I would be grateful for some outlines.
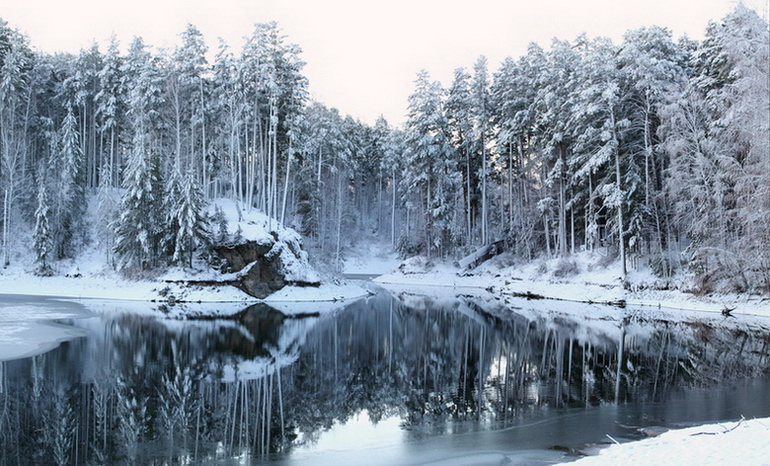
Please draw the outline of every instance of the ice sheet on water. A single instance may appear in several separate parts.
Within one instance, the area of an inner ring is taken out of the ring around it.
[[[54,323],[55,320],[86,317],[91,315],[88,311],[75,303],[53,300],[35,299],[13,296],[4,296],[0,303],[0,361],[12,360],[44,353],[57,346],[62,342],[83,336],[85,332],[67,325]]]

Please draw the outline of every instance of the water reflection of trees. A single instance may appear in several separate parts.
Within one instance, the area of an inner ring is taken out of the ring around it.
[[[221,464],[279,457],[301,443],[312,442],[336,421],[344,421],[365,410],[373,423],[397,414],[414,437],[474,429],[503,427],[544,409],[657,399],[676,388],[731,378],[762,375],[768,372],[768,329],[710,320],[696,323],[646,321],[627,310],[620,320],[587,321],[546,313],[516,313],[501,305],[479,304],[468,298],[437,302],[426,298],[393,299],[382,293],[368,300],[354,303],[331,317],[290,318],[266,306],[255,306],[230,319],[178,322],[127,314],[111,318],[75,322],[90,329],[92,336],[67,343],[54,351],[30,359],[0,363],[0,465],[71,464]]]

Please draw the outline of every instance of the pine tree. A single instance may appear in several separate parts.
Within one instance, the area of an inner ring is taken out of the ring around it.
[[[241,147],[242,141],[241,133],[244,123],[245,104],[243,90],[245,84],[237,79],[238,63],[226,44],[222,41],[215,59],[211,98],[212,111],[217,117],[217,124],[213,125],[213,133],[212,150],[219,154],[219,160],[222,168],[218,173],[219,177],[215,182],[223,187],[225,192],[229,192],[234,200],[243,203],[244,199],[244,166]]]
[[[617,62],[617,48],[608,39],[599,39],[586,44],[586,50],[580,72],[583,87],[579,94],[580,99],[572,112],[575,121],[580,122],[580,130],[577,136],[576,152],[581,155],[574,159],[572,164],[577,178],[590,182],[589,211],[597,201],[614,215],[607,215],[606,223],[611,230],[618,248],[623,276],[627,274],[628,246],[633,245],[641,227],[639,193],[643,187],[641,171],[636,155],[642,147],[634,131],[632,108],[629,102],[632,95],[629,90],[629,82]],[[589,222],[596,222],[596,214],[590,213]],[[589,224],[589,234],[593,233],[596,224]]]
[[[169,119],[173,121],[176,163],[184,170],[196,170],[208,177],[205,141],[206,143],[204,119],[205,107],[204,97],[207,90],[204,84],[204,76],[208,67],[206,56],[208,49],[199,30],[190,23],[181,35],[182,45],[176,48],[165,70],[167,77],[165,81],[167,98],[171,114]]]
[[[572,113],[578,93],[579,80],[577,76],[580,60],[580,56],[570,42],[554,40],[551,51],[547,54],[547,67],[539,76],[538,91],[533,103],[537,131],[535,135],[538,144],[543,150],[541,173],[545,182],[541,197],[546,200],[539,205],[555,206],[541,211],[546,215],[542,219],[544,227],[546,248],[551,253],[551,224],[555,223],[555,248],[559,256],[564,257],[568,251],[568,241],[567,212],[570,205],[570,160],[573,150],[575,129],[573,120],[567,116]]]
[[[113,170],[110,164],[104,164],[101,168],[97,198],[98,204],[95,224],[93,226],[97,244],[104,249],[107,262],[114,266],[112,254],[115,238],[115,233],[113,229],[117,218],[119,203],[119,199],[116,194],[119,189],[112,187],[112,176]]]
[[[101,167],[110,166],[110,172],[100,171],[99,176],[107,176],[110,187],[119,187],[122,162],[120,158],[121,153],[119,149],[120,141],[120,135],[124,129],[125,120],[125,90],[121,84],[122,78],[123,59],[120,55],[118,40],[112,35],[107,52],[103,59],[103,68],[98,72],[99,84],[99,91],[94,98],[95,102],[95,115],[97,128],[101,139],[100,145],[102,153]],[[102,186],[101,177],[98,186]]]
[[[445,106],[447,121],[451,131],[451,142],[458,156],[462,160],[461,167],[466,230],[465,235],[465,245],[473,244],[473,239],[476,221],[476,214],[479,210],[480,199],[478,194],[480,166],[480,159],[475,155],[473,120],[472,116],[473,106],[470,84],[470,77],[463,68],[457,68],[454,77]]]
[[[49,192],[45,182],[40,179],[37,197],[37,207],[35,211],[35,225],[33,237],[34,241],[33,248],[36,255],[36,262],[38,266],[36,273],[42,276],[50,276],[52,272],[50,265],[53,253],[53,241],[50,218],[50,210],[47,192]]]
[[[400,175],[404,161],[404,155],[406,151],[405,144],[405,136],[404,132],[398,129],[393,129],[384,142],[382,164],[381,168],[383,172],[387,174],[389,178],[390,196],[390,236],[391,246],[395,249],[397,237],[396,238],[397,226],[397,216],[398,208],[402,206],[399,201],[400,197],[399,193]]]
[[[659,135],[659,115],[664,99],[665,91],[675,83],[681,83],[685,78],[685,69],[687,57],[683,49],[671,41],[671,33],[664,28],[652,27],[627,32],[617,54],[618,67],[623,70],[623,79],[627,82],[628,96],[626,107],[626,115],[630,122],[628,134],[633,141],[632,156],[636,158],[641,174],[639,197],[643,196],[643,203],[639,203],[637,210],[641,219],[642,226],[636,233],[652,253],[657,255],[664,254],[669,242],[669,222],[662,194],[664,171],[667,167],[667,159],[661,147]]]
[[[113,251],[118,261],[118,268],[129,275],[136,275],[159,265],[160,256],[159,252],[165,227],[163,222],[162,185],[158,156],[135,150],[129,159],[124,182],[124,192],[121,202],[119,218],[113,227],[116,237]]]
[[[542,84],[540,74],[546,71],[548,65],[545,51],[535,44],[530,44],[527,55],[518,60],[506,59],[495,77],[491,92],[494,110],[494,121],[497,132],[496,136],[497,150],[507,162],[509,203],[508,208],[508,223],[501,228],[506,232],[508,241],[516,255],[531,258],[536,248],[534,240],[537,236],[535,229],[537,216],[534,206],[537,182],[540,178],[538,165],[542,149],[538,144],[536,135],[541,128],[535,124],[538,113],[537,101],[539,88]]]
[[[95,98],[99,91],[100,80],[99,73],[104,67],[103,56],[100,52],[98,44],[94,42],[89,48],[81,50],[73,63],[71,76],[63,84],[71,89],[72,93],[71,105],[77,121],[76,129],[79,136],[78,140],[83,160],[82,173],[82,181],[84,188],[96,188],[98,184],[98,177],[100,158],[97,143],[96,105]]]
[[[487,68],[487,59],[481,55],[474,66],[474,72],[471,87],[471,96],[472,104],[470,113],[473,124],[472,133],[472,152],[480,160],[479,167],[479,188],[481,200],[480,211],[481,216],[480,223],[481,230],[480,235],[481,244],[486,245],[491,241],[492,235],[490,231],[491,223],[490,219],[492,206],[491,191],[489,187],[491,174],[491,159],[488,146],[491,139],[491,109],[490,92]]]
[[[118,268],[129,275],[135,275],[160,265],[164,228],[162,169],[155,141],[159,127],[159,108],[162,103],[159,69],[141,39],[137,38],[133,41],[124,64],[124,84],[127,96],[127,115],[131,128],[131,147],[123,182],[124,191],[121,201],[119,217],[114,226],[116,236],[114,250],[118,263]]]
[[[57,258],[73,257],[80,245],[84,242],[86,226],[84,222],[86,207],[85,164],[85,158],[80,145],[80,135],[77,129],[77,122],[71,108],[64,120],[57,140],[59,149],[54,162],[60,170],[59,190],[57,202],[56,253]]]
[[[209,244],[211,240],[209,230],[209,222],[205,212],[206,203],[201,189],[193,175],[188,175],[183,181],[178,173],[172,178],[179,179],[169,184],[177,185],[180,190],[178,195],[167,195],[166,199],[172,203],[167,210],[166,226],[171,230],[168,236],[171,243],[171,262],[177,264],[183,264],[189,267],[193,266],[194,252],[198,246]]]
[[[18,191],[24,177],[23,169],[26,165],[27,153],[24,149],[28,143],[26,131],[30,115],[26,110],[30,108],[30,90],[34,59],[26,38],[19,33],[7,27],[6,23],[0,20],[0,100],[0,162],[0,193],[3,202],[2,215],[2,248],[2,260],[4,267],[10,264],[13,223],[16,210],[16,202],[19,195]]]

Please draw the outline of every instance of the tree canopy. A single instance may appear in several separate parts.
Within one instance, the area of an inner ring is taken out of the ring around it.
[[[189,24],[175,49],[157,52],[137,37],[123,55],[115,38],[103,53],[97,43],[75,55],[34,52],[27,38],[0,21],[0,180],[3,263],[8,264],[17,250],[32,249],[41,270],[61,259],[74,257],[89,243],[97,241],[111,262],[126,273],[142,273],[171,265],[190,266],[212,236],[206,202],[226,196],[299,230],[317,259],[339,268],[352,244],[365,238],[390,242],[402,255],[423,254],[432,259],[454,259],[493,241],[502,241],[513,256],[530,261],[542,255],[566,257],[581,250],[599,250],[620,260],[622,269],[647,264],[664,279],[677,271],[692,273],[699,290],[770,291],[770,109],[768,24],[753,11],[740,4],[722,20],[708,25],[704,41],[674,40],[667,29],[653,26],[628,32],[620,44],[583,35],[571,40],[555,40],[548,49],[532,43],[525,56],[507,59],[491,74],[484,56],[467,69],[460,67],[446,89],[425,71],[418,73],[405,128],[394,128],[381,118],[372,128],[310,98],[299,46],[289,43],[276,23],[258,23],[240,51],[221,43],[213,55],[199,30]],[[86,224],[88,202],[98,202],[95,225]],[[18,228],[29,236],[10,234]]]

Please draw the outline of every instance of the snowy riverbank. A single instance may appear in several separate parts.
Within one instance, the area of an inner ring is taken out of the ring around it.
[[[725,295],[699,296],[681,290],[686,288],[683,279],[672,280],[669,289],[661,289],[661,281],[647,270],[632,270],[623,281],[617,263],[598,265],[602,258],[599,253],[584,253],[570,257],[570,273],[563,274],[564,265],[557,259],[510,265],[506,256],[500,256],[482,265],[471,273],[459,273],[458,267],[447,264],[428,264],[419,256],[400,262],[378,248],[369,247],[365,252],[373,257],[369,261],[359,253],[351,256],[344,272],[356,275],[379,275],[373,281],[375,285],[396,291],[417,294],[433,293],[444,296],[459,293],[483,294],[498,300],[510,301],[520,298],[617,305],[623,303],[627,306],[658,310],[669,315],[682,311],[706,312],[719,317],[724,309],[730,309],[733,316],[753,316],[761,319],[770,318],[770,297],[750,295]],[[52,277],[39,277],[19,266],[12,266],[0,271],[0,294],[10,294],[67,298],[154,302],[166,302],[171,295],[176,302],[203,303],[251,303],[259,301],[268,303],[341,301],[365,297],[373,286],[364,281],[325,279],[319,287],[302,287],[288,286],[260,301],[232,286],[201,286],[167,282],[182,279],[182,271],[173,270],[155,280],[125,280],[117,272],[107,271],[103,263],[86,258],[59,275]]]
[[[288,286],[260,301],[232,286],[204,286],[167,283],[162,279],[156,280],[127,280],[120,278],[117,274],[101,275],[91,275],[84,273],[77,277],[71,276],[39,277],[22,271],[10,269],[0,275],[0,295],[21,295],[65,298],[151,302],[167,302],[170,296],[174,296],[174,301],[178,303],[239,303],[300,301],[301,302],[338,301],[358,298],[366,295],[367,291],[359,283],[344,281],[323,283],[318,287],[302,287]]]
[[[585,318],[615,321],[624,313],[616,305],[622,303],[651,318],[679,320],[707,320],[766,326],[770,321],[770,300],[766,297],[735,295],[698,296],[681,290],[686,288],[685,280],[681,278],[666,290],[661,289],[661,281],[647,270],[633,270],[622,281],[619,264],[596,265],[604,258],[595,254],[584,253],[571,258],[567,266],[557,259],[520,265],[507,265],[505,257],[496,258],[481,266],[471,274],[459,275],[457,267],[445,265],[429,265],[419,258],[413,258],[389,273],[374,280],[394,292],[422,294],[429,290],[439,296],[451,289],[453,294],[484,289],[490,296],[514,305],[529,297],[530,308],[553,309],[553,301],[592,303],[614,303],[616,306],[594,306]],[[667,432],[659,436],[612,446],[600,450],[598,455],[585,457],[570,464],[596,466],[624,464],[645,465],[673,464],[706,466],[732,463],[757,466],[770,464],[770,418],[712,424]],[[558,306],[566,312],[572,309],[584,315],[586,306]],[[736,320],[726,321],[721,312],[729,308]],[[547,297],[543,302],[532,298]]]
[[[680,466],[701,466],[735,464],[746,466],[760,466],[770,464],[770,418],[762,418],[718,423],[665,432],[657,437],[611,446],[600,451],[598,455],[585,457],[569,464],[577,466],[612,466],[626,464],[631,464],[639,466],[673,464]]]
[[[248,210],[228,199],[217,199],[208,207],[212,216],[219,210],[226,221],[219,227],[219,236],[227,238],[226,244],[249,241],[258,244],[275,244],[274,248],[281,257],[277,278],[284,282],[315,284],[320,282],[320,286],[286,286],[260,300],[236,287],[221,282],[238,282],[250,267],[245,267],[239,272],[221,273],[200,257],[191,268],[173,267],[159,273],[154,279],[136,280],[127,279],[107,263],[109,259],[104,250],[99,248],[94,240],[76,257],[51,263],[53,276],[42,277],[34,273],[36,268],[33,251],[20,248],[10,265],[0,270],[0,294],[9,294],[84,299],[107,299],[125,301],[191,303],[245,303],[292,300],[309,302],[346,300],[364,296],[367,292],[359,285],[329,278],[323,279],[307,260],[307,253],[301,249],[301,238],[294,230],[285,227],[254,209]],[[96,207],[92,201],[88,217],[94,220]]]
[[[749,315],[770,318],[770,298],[763,296],[729,294],[700,296],[684,291],[687,287],[684,278],[673,279],[665,283],[646,269],[631,270],[623,281],[618,262],[602,265],[603,257],[600,253],[582,253],[570,257],[568,265],[559,259],[544,260],[521,264],[510,264],[511,260],[502,255],[489,261],[469,274],[458,274],[459,268],[444,264],[426,264],[422,258],[412,258],[390,272],[376,278],[376,282],[388,288],[418,292],[426,287],[437,287],[455,289],[485,289],[493,296],[504,299],[516,297],[549,299],[570,302],[623,304],[630,306],[661,308],[668,310],[701,311],[720,314],[724,309],[731,309],[734,316]]]

